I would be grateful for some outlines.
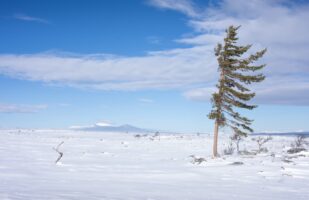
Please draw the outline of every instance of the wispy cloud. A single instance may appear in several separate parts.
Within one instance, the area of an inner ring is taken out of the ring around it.
[[[14,18],[18,20],[26,21],[30,22],[34,22],[47,24],[51,23],[48,20],[41,18],[31,16],[23,14],[14,14],[13,17]]]
[[[178,11],[183,13],[191,17],[196,17],[200,15],[196,5],[190,0],[149,0],[149,4],[158,8],[163,9],[168,9]]]
[[[150,104],[150,103],[154,103],[154,100],[146,98],[141,98],[137,100],[140,102]]]
[[[146,39],[148,43],[155,44],[157,45],[161,43],[161,41],[160,37],[156,36],[148,36]]]
[[[11,104],[0,104],[0,113],[35,113],[45,109],[49,106],[46,105],[29,105]]]
[[[71,104],[65,103],[59,103],[58,105],[61,107],[66,107],[71,106]]]
[[[209,50],[199,47],[194,48],[174,50],[172,51],[152,52],[145,56],[137,57],[126,57],[98,55],[74,55],[48,53],[25,55],[13,55],[15,54],[0,55],[0,73],[12,77],[27,80],[41,81],[52,84],[60,84],[74,87],[100,89],[103,90],[128,90],[151,89],[166,89],[185,88],[191,85],[202,83],[207,79],[211,79],[213,75],[212,71],[216,71],[216,68],[208,69],[209,60],[204,55],[205,51],[212,51],[212,46]]]

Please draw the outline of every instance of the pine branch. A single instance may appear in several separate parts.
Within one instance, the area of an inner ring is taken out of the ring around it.
[[[265,64],[256,66],[249,66],[242,63],[240,65],[235,67],[235,69],[239,70],[243,72],[247,72],[251,71],[249,72],[254,72],[258,70],[260,70],[266,66]]]
[[[248,105],[243,102],[233,99],[229,98],[230,97],[225,97],[225,102],[226,102],[236,107],[241,108],[247,109],[251,110],[257,107],[256,105]]]
[[[236,88],[242,92],[246,92],[250,91],[250,90],[242,85],[236,81],[227,77],[225,77],[225,86],[227,87]]]
[[[228,94],[230,95],[228,96],[235,97],[241,100],[248,101],[252,99],[255,95],[255,93],[249,93],[239,92],[235,90],[230,87],[224,87],[224,89],[227,95]]]
[[[236,127],[232,126],[229,127],[233,129],[231,130],[233,130],[235,135],[243,136],[246,137],[247,135],[247,133],[243,131]]]
[[[249,131],[251,134],[253,131],[254,130],[247,125],[242,123],[240,123],[238,122],[233,120],[229,120],[230,123],[239,128],[240,127],[245,130]]]
[[[247,125],[252,125],[250,124],[254,121],[252,120],[251,120],[245,117],[240,116],[240,114],[236,112],[232,111],[232,112],[228,110],[225,109],[221,111],[226,113],[237,121],[238,121]]]
[[[260,58],[266,53],[267,49],[264,49],[260,51],[255,53],[255,54],[250,55],[246,60],[245,58],[246,63],[249,64],[253,62],[258,60]]]
[[[262,74],[252,75],[244,75],[236,72],[232,72],[225,75],[231,78],[234,78],[238,80],[247,84],[251,84],[253,82],[260,82],[264,80],[265,78],[266,77]]]

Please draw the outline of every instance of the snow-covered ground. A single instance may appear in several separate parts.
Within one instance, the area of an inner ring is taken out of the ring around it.
[[[307,152],[300,153],[296,156],[286,153],[287,148],[295,138],[276,136],[264,146],[270,149],[268,153],[255,155],[229,156],[223,156],[218,159],[211,159],[212,138],[208,135],[162,135],[158,138],[146,137],[134,137],[134,134],[45,130],[1,130],[0,135],[0,200],[45,200],[54,199],[91,200],[95,199],[102,200],[193,200],[197,199],[204,200],[224,199],[247,200],[252,199],[261,200],[268,199],[309,200],[309,156]],[[257,148],[256,144],[250,137],[241,143],[241,148],[251,151]],[[55,164],[58,154],[52,149],[64,140],[59,150],[65,154],[59,163]],[[204,157],[207,161],[200,164],[191,164],[193,159],[191,155]],[[228,136],[221,136],[219,141],[221,151],[228,143]],[[242,165],[235,165],[234,162],[242,162]]]

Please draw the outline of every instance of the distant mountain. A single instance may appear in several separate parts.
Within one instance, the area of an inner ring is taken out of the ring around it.
[[[143,133],[156,132],[152,130],[139,128],[128,124],[124,125],[116,126],[108,124],[96,123],[98,124],[96,124],[92,126],[86,126],[82,127],[74,126],[76,127],[71,127],[71,129],[83,131],[89,131],[106,132],[115,132],[134,133]]]
[[[263,135],[278,136],[291,136],[302,135],[309,136],[309,132],[307,131],[303,131],[299,132],[268,132],[256,133],[250,134],[254,136],[255,135]]]

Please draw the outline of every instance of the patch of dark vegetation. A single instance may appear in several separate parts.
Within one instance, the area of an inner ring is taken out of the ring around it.
[[[238,161],[232,163],[229,165],[240,166],[238,165],[243,165],[245,163]]]
[[[284,158],[282,161],[286,163],[293,163],[293,161],[289,160]]]
[[[307,145],[308,147],[309,143],[309,142],[306,141],[307,136],[303,135],[298,135],[294,141],[292,142],[291,147],[287,152],[287,153],[292,154],[298,153],[304,151],[308,150],[306,148]]]
[[[198,164],[198,165],[204,162],[208,162],[207,161],[206,159],[201,157],[197,157],[194,155],[190,155],[189,158],[190,156],[193,160],[190,162],[193,164]]]
[[[287,153],[292,154],[298,153],[303,151],[307,151],[306,150],[305,148],[292,148],[288,150]]]
[[[239,152],[240,155],[253,156],[257,154],[257,152],[255,151],[249,151],[245,149],[245,150]]]

